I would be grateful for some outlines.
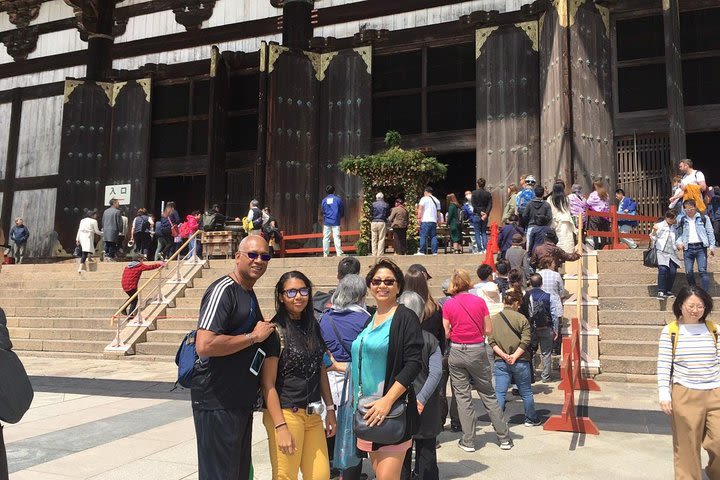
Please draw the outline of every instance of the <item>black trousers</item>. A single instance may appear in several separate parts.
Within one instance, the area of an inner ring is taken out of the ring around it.
[[[197,440],[199,480],[248,480],[250,477],[251,461],[253,412],[252,408],[231,410],[199,410],[193,409],[193,414]]]
[[[3,433],[3,427],[4,426],[0,425],[0,480],[8,480],[9,477],[7,457],[5,447]]]
[[[138,300],[137,302],[137,297],[133,300],[132,300],[130,304],[126,307],[125,314],[128,315],[132,314],[137,306]],[[137,291],[137,289],[132,289],[134,290],[124,292],[129,296],[127,297],[132,297]]]
[[[402,480],[418,479],[419,480],[439,480],[439,473],[437,464],[436,447],[436,438],[430,439],[414,439],[413,443],[415,450],[415,462],[414,477],[412,474],[412,448],[408,450],[403,465],[400,478]]]
[[[460,422],[456,399],[453,391],[451,387],[451,397],[449,402],[446,393],[449,380],[448,350],[443,357],[442,366],[443,366],[441,382],[441,415],[443,426],[448,415],[450,415],[451,423],[451,427],[456,427],[460,428]]]
[[[399,255],[405,255],[407,252],[407,228],[393,228],[393,241],[395,253]]]

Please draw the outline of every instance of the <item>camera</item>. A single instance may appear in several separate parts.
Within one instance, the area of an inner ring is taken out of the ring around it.
[[[314,402],[307,405],[306,410],[308,415],[314,415],[312,414],[322,415],[322,414],[325,410],[324,404],[320,401],[316,402]]]

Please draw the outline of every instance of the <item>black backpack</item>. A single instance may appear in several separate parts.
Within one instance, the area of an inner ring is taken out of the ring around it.
[[[529,309],[530,323],[533,328],[541,328],[552,327],[553,321],[551,311],[551,299],[550,294],[546,292],[542,292],[538,295],[534,295],[533,292],[529,292],[529,299],[530,305]]]

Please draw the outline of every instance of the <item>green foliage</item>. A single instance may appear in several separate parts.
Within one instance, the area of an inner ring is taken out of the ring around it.
[[[417,250],[418,224],[415,214],[418,202],[426,185],[431,182],[445,178],[447,171],[447,165],[441,163],[434,157],[427,157],[423,152],[416,150],[405,150],[400,147],[401,136],[398,132],[391,131],[386,134],[385,140],[388,147],[385,151],[376,154],[356,157],[347,157],[341,160],[339,168],[347,173],[360,177],[363,183],[364,195],[360,227],[360,239],[357,244],[359,256],[361,243],[367,253],[370,242],[370,227],[371,207],[375,194],[381,190],[402,193],[405,199],[405,205],[409,213],[408,240],[408,253],[413,253]]]

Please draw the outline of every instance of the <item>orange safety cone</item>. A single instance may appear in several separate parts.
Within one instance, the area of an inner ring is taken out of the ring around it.
[[[495,258],[495,254],[499,252],[498,237],[498,232],[499,228],[496,222],[492,222],[490,229],[490,238],[486,247],[486,253],[485,258],[482,264],[489,265],[494,272],[496,270],[494,256]]]

